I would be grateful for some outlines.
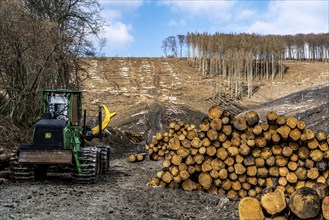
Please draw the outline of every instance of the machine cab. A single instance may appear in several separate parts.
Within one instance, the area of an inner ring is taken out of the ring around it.
[[[44,119],[51,119],[64,120],[68,125],[75,126],[80,126],[81,110],[81,92],[73,90],[45,90],[44,93],[44,99],[45,103],[44,110]]]

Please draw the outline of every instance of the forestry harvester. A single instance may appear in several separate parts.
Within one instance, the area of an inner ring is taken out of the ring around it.
[[[109,161],[110,151],[109,146],[101,145],[92,146],[88,143],[92,138],[102,138],[102,132],[107,126],[112,118],[116,113],[111,113],[104,104],[100,105],[98,120],[98,125],[91,129],[87,129],[86,122],[86,109],[82,116],[82,96],[80,91],[74,90],[47,90],[43,92],[43,117],[35,125],[32,144],[22,144],[12,152],[10,169],[11,169],[12,178],[18,180],[33,179],[36,177],[43,177],[47,175],[47,170],[56,167],[60,170],[68,170],[72,172],[72,178],[77,182],[87,183],[96,181],[99,175],[107,173],[109,166]],[[102,122],[102,106],[106,112]]]

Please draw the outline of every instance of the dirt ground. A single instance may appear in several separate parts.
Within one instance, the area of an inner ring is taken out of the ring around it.
[[[128,163],[127,157],[130,152],[143,152],[150,139],[156,132],[166,130],[170,121],[181,119],[188,123],[198,124],[213,104],[209,98],[214,95],[213,88],[214,82],[210,79],[202,79],[197,75],[196,70],[188,66],[185,59],[135,58],[106,58],[97,60],[89,60],[88,75],[82,74],[84,89],[84,105],[89,111],[89,117],[96,116],[95,103],[101,101],[107,104],[111,111],[117,112],[110,125],[108,140],[112,150],[110,173],[96,184],[90,185],[73,184],[65,177],[49,177],[43,181],[37,181],[16,183],[9,180],[0,186],[0,219],[160,219],[238,219],[237,206],[237,201],[233,201],[221,196],[204,193],[148,187],[147,182],[161,167],[161,162],[146,160],[140,163]],[[329,63],[290,62],[288,71],[284,78],[271,81],[261,81],[256,83],[259,89],[251,99],[246,99],[236,103],[235,112],[243,112],[252,109],[257,111],[262,118],[270,110],[275,110],[282,114],[296,115],[314,130],[323,129],[328,131],[328,100],[329,89],[328,85]],[[137,143],[130,140],[128,133],[139,135],[144,139]],[[225,108],[230,108],[224,103],[218,103]]]

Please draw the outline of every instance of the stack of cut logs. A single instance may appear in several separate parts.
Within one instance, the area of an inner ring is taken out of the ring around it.
[[[3,149],[1,147],[0,149],[0,184],[4,183],[5,182],[5,178],[9,178],[10,172],[10,171],[6,169],[9,167],[10,160],[10,156],[4,153]]]
[[[279,189],[289,195],[297,189],[304,187],[311,187],[316,183],[322,183],[327,184],[329,173],[327,169],[329,156],[327,134],[323,131],[313,132],[305,127],[305,123],[294,117],[279,115],[272,111],[268,113],[266,122],[260,122],[258,114],[253,111],[248,112],[243,116],[232,117],[229,111],[224,111],[218,106],[214,106],[209,109],[208,115],[198,126],[186,124],[182,121],[170,124],[169,132],[157,133],[147,147],[151,160],[163,159],[163,168],[150,180],[149,185],[176,188],[181,188],[189,191],[193,190],[206,191],[210,193],[223,194],[230,198],[247,196],[259,198],[262,191],[266,188]]]

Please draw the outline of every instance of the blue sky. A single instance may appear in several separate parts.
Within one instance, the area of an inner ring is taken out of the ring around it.
[[[106,38],[106,45],[101,52],[106,56],[133,57],[159,57],[163,56],[163,52],[161,48],[162,42],[166,37],[190,32],[227,33],[236,33],[279,34],[314,33],[320,33],[329,32],[329,1],[325,0],[309,0],[269,1],[265,0],[251,1],[196,0],[102,0],[100,2],[103,8],[102,15],[108,22],[109,26],[105,27],[101,35],[102,37]]]

